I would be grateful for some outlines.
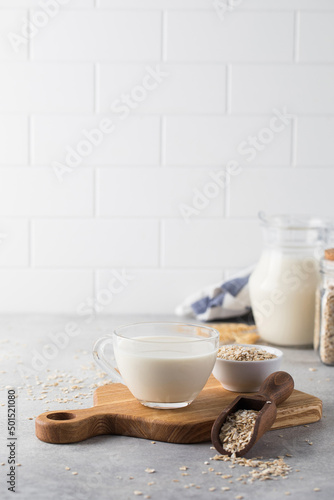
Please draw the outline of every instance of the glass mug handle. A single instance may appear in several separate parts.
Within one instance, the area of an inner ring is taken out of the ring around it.
[[[99,366],[111,377],[112,382],[116,383],[120,383],[126,385],[122,377],[117,370],[117,367],[114,355],[113,340],[110,336],[105,336],[107,337],[103,337],[96,341],[93,348],[93,355],[94,359]],[[106,346],[111,344],[113,352],[113,357],[112,355],[111,361],[107,360],[105,354],[105,350]]]

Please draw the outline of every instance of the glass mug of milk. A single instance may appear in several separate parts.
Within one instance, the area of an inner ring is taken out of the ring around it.
[[[114,330],[112,335],[101,338],[94,344],[93,353],[95,360],[100,367],[110,375],[113,382],[119,382],[127,386],[131,392],[143,405],[154,408],[167,409],[181,408],[187,406],[195,399],[206,383],[214,366],[219,345],[219,333],[214,329],[207,326],[162,322],[160,323],[140,323],[118,327]]]

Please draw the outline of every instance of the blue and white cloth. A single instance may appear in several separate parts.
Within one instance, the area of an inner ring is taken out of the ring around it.
[[[225,282],[209,286],[189,296],[182,304],[177,307],[175,312],[179,316],[190,316],[202,321],[208,321],[231,318],[241,316],[251,311],[251,307],[248,282],[254,267],[254,265],[233,276],[232,278]]]

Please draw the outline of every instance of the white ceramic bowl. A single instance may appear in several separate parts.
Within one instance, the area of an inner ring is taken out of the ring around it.
[[[253,347],[264,350],[277,356],[278,357],[272,359],[259,361],[236,361],[217,358],[213,371],[214,376],[222,385],[226,390],[237,392],[254,392],[258,390],[265,379],[272,373],[279,370],[283,356],[283,352],[276,348],[258,345],[242,344],[236,344],[245,347]]]

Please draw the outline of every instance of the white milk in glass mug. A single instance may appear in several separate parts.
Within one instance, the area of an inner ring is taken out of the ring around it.
[[[110,336],[103,337],[97,341],[93,349],[93,353],[95,360],[100,367],[109,374],[113,382],[120,382],[127,386],[133,395],[145,406],[164,409],[180,408],[188,405],[195,399],[206,383],[212,371],[215,362],[219,344],[219,333],[214,329],[207,326],[162,322],[160,323],[139,323],[116,328]]]

